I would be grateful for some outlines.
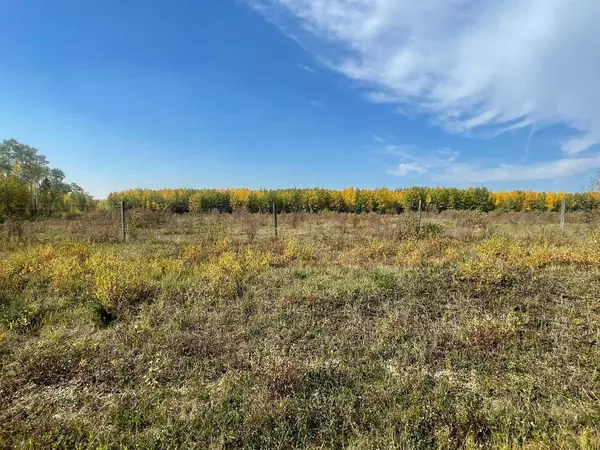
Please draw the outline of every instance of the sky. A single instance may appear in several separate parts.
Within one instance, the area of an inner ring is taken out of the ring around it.
[[[14,138],[36,148],[72,180],[100,199],[110,192],[133,188],[189,187],[193,188],[380,187],[398,188],[417,185],[466,187],[484,185],[495,190],[521,189],[575,191],[587,190],[600,163],[600,2],[596,0],[281,0],[51,0],[0,0],[3,25],[0,30],[0,139]]]

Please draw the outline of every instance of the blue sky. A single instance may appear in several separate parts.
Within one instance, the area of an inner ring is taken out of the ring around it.
[[[600,3],[595,0],[458,0],[201,0],[127,0],[21,0],[1,3],[4,25],[0,29],[0,138],[14,138],[38,148],[57,167],[95,196],[103,197],[112,191],[138,187],[236,187],[265,188],[321,186],[330,188],[429,185],[459,186],[485,185],[493,189],[586,190],[600,162],[600,61],[595,57],[600,36]]]

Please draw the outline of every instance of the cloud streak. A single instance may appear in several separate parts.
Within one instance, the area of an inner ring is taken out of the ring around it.
[[[587,157],[558,159],[550,161],[518,165],[502,164],[489,168],[482,168],[469,164],[457,163],[449,165],[439,173],[432,173],[430,178],[434,181],[444,181],[474,183],[480,183],[504,181],[545,180],[562,178],[589,171],[591,167],[600,166],[600,154]]]
[[[428,172],[426,168],[417,163],[400,163],[396,169],[387,172],[392,175],[405,176],[413,172],[421,174]]]
[[[600,143],[600,59],[595,57],[600,36],[600,1],[594,0],[254,0],[263,15],[280,24],[283,30],[293,30],[294,37],[313,50],[325,64],[364,86],[367,98],[374,102],[396,104],[403,112],[408,107],[417,113],[429,115],[433,122],[454,133],[468,133],[478,130],[494,133],[535,125],[537,129],[554,124],[567,125],[572,133],[560,143],[565,154],[576,155]]]
[[[309,66],[302,64],[297,64],[297,67],[307,72],[318,75],[319,73],[317,70]]]
[[[482,183],[504,181],[521,181],[558,179],[589,172],[590,168],[600,166],[600,154],[596,154],[585,157],[572,157],[526,164],[500,164],[490,167],[485,167],[478,165],[459,161],[460,152],[454,150],[444,149],[432,153],[424,154],[413,146],[402,146],[388,145],[385,151],[389,154],[401,157],[402,161],[394,169],[386,171],[388,174],[400,176],[421,175],[427,175],[430,180],[436,182],[469,183]]]

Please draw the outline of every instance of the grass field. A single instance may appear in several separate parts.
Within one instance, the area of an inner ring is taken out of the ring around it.
[[[0,446],[7,448],[387,448],[412,449],[497,448],[501,449],[600,448],[600,234],[584,214],[569,215],[566,236],[560,236],[557,213],[483,214],[460,212],[425,215],[422,234],[415,233],[415,215],[281,214],[279,238],[274,239],[271,216],[242,214],[167,215],[141,211],[130,214],[128,244],[119,243],[119,217],[98,213],[77,219],[5,224],[0,246]]]

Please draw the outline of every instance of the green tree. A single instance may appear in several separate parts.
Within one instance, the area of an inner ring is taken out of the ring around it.
[[[13,171],[16,155],[15,149],[18,144],[14,139],[9,140],[4,140],[0,146],[0,170],[2,171],[4,180],[4,210],[6,214],[10,214],[9,189],[9,179],[11,176]]]
[[[0,170],[4,183],[4,199],[2,207],[5,214],[13,214],[36,216],[41,208],[49,213],[53,211],[66,211],[73,208],[72,203],[68,208],[64,201],[66,195],[80,196],[81,200],[76,203],[86,208],[93,203],[93,199],[80,188],[75,192],[72,187],[64,182],[65,174],[61,169],[49,169],[47,158],[36,149],[12,139],[3,141],[0,145]]]

